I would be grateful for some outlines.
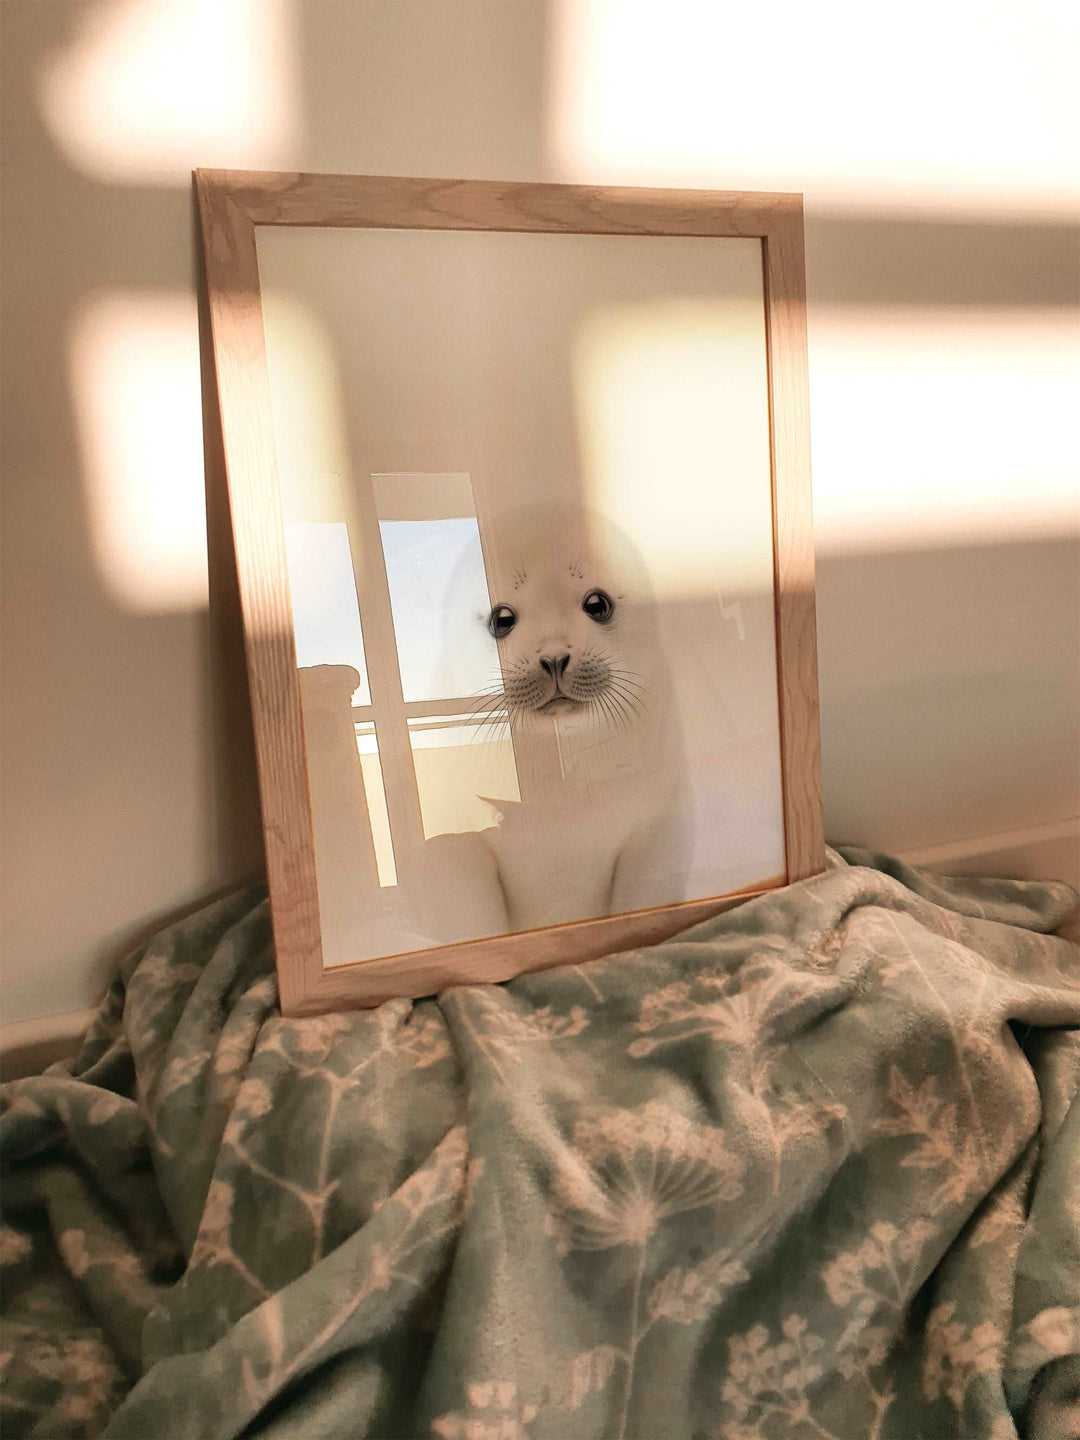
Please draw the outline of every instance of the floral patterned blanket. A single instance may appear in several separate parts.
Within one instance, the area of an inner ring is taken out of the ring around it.
[[[164,932],[125,966],[76,1060],[7,1087],[3,1104],[4,1435],[142,1440],[343,1440],[348,1437],[796,1440],[1052,1437],[1080,1434],[1080,963],[1075,947],[1052,935],[1075,901],[1065,885],[936,880],[877,856],[846,851],[823,876],[751,902],[659,947],[369,1011],[287,1022],[277,1013],[267,906],[260,890],[236,894]]]

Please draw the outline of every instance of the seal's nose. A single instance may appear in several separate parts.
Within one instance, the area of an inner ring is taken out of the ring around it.
[[[571,658],[569,652],[555,655],[547,655],[539,657],[539,665],[558,684],[565,674]]]

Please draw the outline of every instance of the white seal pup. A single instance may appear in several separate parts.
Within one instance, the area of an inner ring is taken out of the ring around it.
[[[689,804],[679,730],[655,609],[643,563],[624,536],[599,516],[576,507],[542,506],[506,511],[484,533],[491,607],[473,622],[486,625],[498,648],[500,682],[484,705],[508,715],[522,795],[521,802],[491,801],[500,823],[473,834],[440,836],[425,843],[410,865],[409,894],[422,905],[424,927],[444,942],[647,908],[682,900],[689,839]]]

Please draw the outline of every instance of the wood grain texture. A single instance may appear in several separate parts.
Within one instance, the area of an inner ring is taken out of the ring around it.
[[[244,629],[281,1005],[290,1014],[323,973],[316,871],[280,497],[277,482],[269,385],[253,225],[227,192],[196,177],[217,387]]]
[[[819,872],[824,866],[818,711],[801,196],[785,194],[730,193],[369,177],[197,171],[227,468],[246,630],[282,1007],[287,1015],[378,1003],[395,995],[422,996],[455,984],[496,982],[526,972],[655,942],[783,883]],[[787,874],[740,893],[323,970],[319,935],[317,886],[273,439],[254,239],[254,224],[760,238],[763,248],[770,397],[777,647]]]
[[[818,699],[814,559],[811,499],[810,449],[802,205],[798,198],[776,212],[764,248],[766,315],[770,386],[777,655],[780,709],[782,780],[788,879],[793,882],[820,872],[825,864]]]
[[[226,189],[255,224],[353,227],[467,229],[569,233],[653,234],[760,237],[768,233],[771,217],[788,212],[802,197],[780,193],[728,192],[391,177],[221,171],[199,171],[206,181]]]

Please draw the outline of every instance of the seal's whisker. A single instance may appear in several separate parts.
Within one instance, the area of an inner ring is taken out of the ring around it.
[[[477,698],[470,713],[477,717],[483,717],[486,712],[491,712],[507,703],[505,695],[500,691],[486,696]]]
[[[637,672],[627,671],[616,667],[612,667],[610,672],[612,676],[636,688],[646,689],[643,678]]]
[[[650,707],[647,701],[641,696],[633,692],[622,689],[619,685],[613,684],[610,688],[613,694],[617,695],[622,703],[626,705],[639,719],[645,720],[650,715]]]
[[[633,726],[634,722],[637,717],[634,711],[628,704],[623,697],[619,696],[617,692],[611,692],[612,702],[620,715],[622,728],[629,731]]]
[[[509,739],[511,734],[509,717],[504,714],[495,722],[492,733],[484,736],[480,743],[486,745],[502,743]]]
[[[609,688],[613,694],[619,696],[620,702],[642,719],[646,718],[649,712],[649,705],[639,696],[622,688],[620,683],[613,682]]]
[[[612,687],[617,687],[623,693],[641,700],[649,693],[648,687],[642,684],[636,684],[619,675],[613,673],[610,677],[609,682]]]
[[[505,707],[498,705],[490,705],[481,710],[475,711],[469,723],[475,730],[491,724],[502,712]]]
[[[597,695],[595,703],[599,712],[599,716],[604,727],[609,729],[613,727],[615,722],[608,699],[603,693]]]
[[[635,717],[620,700],[614,693],[611,697],[612,703],[620,717],[620,729],[628,732],[632,730],[635,721]]]
[[[629,723],[646,719],[648,715],[648,706],[639,695],[622,687],[621,682],[617,682],[612,684],[612,691],[618,705],[626,715]]]
[[[600,695],[589,702],[591,716],[598,729],[602,731],[610,727],[610,717]]]
[[[607,716],[616,732],[623,728],[621,722],[621,718],[614,706],[612,696],[607,692],[602,692],[598,698]]]
[[[488,721],[472,727],[468,743],[476,745],[488,745],[496,742],[502,737],[501,732],[509,725],[508,715],[504,714],[493,716]]]

